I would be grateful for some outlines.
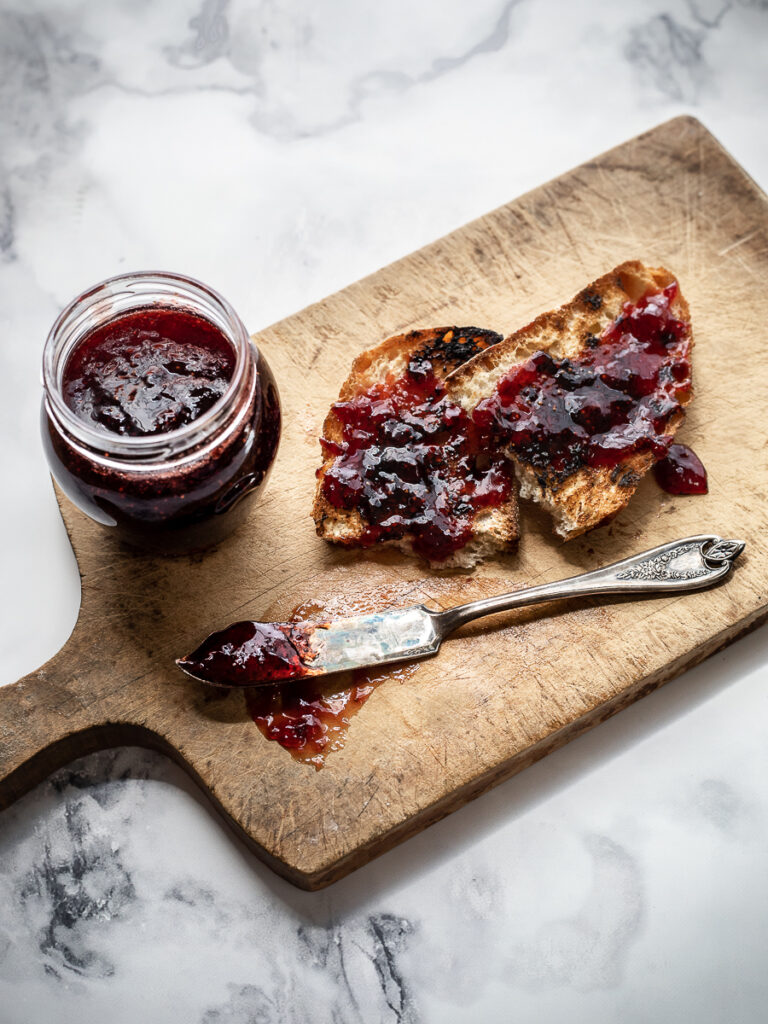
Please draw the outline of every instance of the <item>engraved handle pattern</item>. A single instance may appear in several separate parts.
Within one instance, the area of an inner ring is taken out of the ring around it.
[[[647,594],[694,590],[707,587],[727,576],[745,546],[744,541],[723,539],[715,535],[699,535],[674,541],[596,570],[563,580],[455,607],[432,616],[439,635],[443,637],[467,622],[485,615],[552,600],[607,594]]]
[[[717,537],[698,537],[666,545],[657,555],[654,551],[631,559],[626,569],[621,569],[615,573],[616,579],[622,581],[638,580],[653,583],[683,583],[701,579],[707,584],[716,580],[729,571],[734,560],[744,550],[744,541],[724,540]]]
[[[735,560],[743,551],[745,547],[745,542],[737,540],[728,540],[718,539],[714,544],[705,551],[704,555],[707,562],[717,564],[727,563],[732,564]]]
[[[712,575],[713,568],[721,568],[726,562],[729,563],[737,556],[733,553],[741,542],[720,540],[704,552],[700,543],[690,543],[681,545],[654,557],[640,562],[616,574],[616,578],[620,580],[672,581],[684,581]]]

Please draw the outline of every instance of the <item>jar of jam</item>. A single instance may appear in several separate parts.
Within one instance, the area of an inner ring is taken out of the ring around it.
[[[42,427],[45,450],[55,481],[78,508],[128,542],[163,554],[197,550],[219,541],[241,522],[255,496],[263,489],[277,450],[280,433],[280,403],[274,377],[231,305],[211,288],[190,278],[166,272],[142,272],[113,277],[81,294],[65,308],[51,329],[44,349]]]

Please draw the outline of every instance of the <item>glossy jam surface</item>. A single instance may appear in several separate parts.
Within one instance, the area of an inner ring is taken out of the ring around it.
[[[294,759],[320,769],[325,765],[326,757],[344,746],[349,728],[355,716],[378,687],[387,683],[407,686],[422,662],[415,661],[321,677],[308,677],[291,684],[256,688],[246,692],[246,704],[250,715],[264,736],[284,747]],[[490,597],[504,588],[497,579],[474,576],[469,580],[465,577],[439,577],[434,575],[424,579],[391,581],[377,587],[364,577],[349,583],[325,603],[306,602],[297,606],[289,619],[300,623],[310,619],[318,622],[420,603],[439,608],[447,608],[463,601]],[[409,697],[407,692],[400,699],[407,704]]]
[[[184,451],[184,458],[158,456],[154,462],[133,467],[132,462],[77,445],[43,406],[42,435],[49,464],[59,486],[81,510],[98,522],[113,528],[116,536],[136,546],[167,554],[203,549],[223,539],[244,519],[249,507],[265,481],[276,454],[281,430],[281,410],[276,384],[267,364],[253,346],[248,346],[245,370],[229,405],[194,448]],[[128,387],[122,375],[131,359],[126,351],[112,364],[101,342],[75,352],[65,368],[64,393],[70,388],[69,402],[76,391],[81,401],[79,417],[88,411],[92,423],[107,435],[124,429],[126,436],[152,437],[154,431],[165,432],[202,415],[226,385],[232,364],[232,350],[222,335],[209,336],[207,325],[194,336],[200,344],[204,336],[210,344],[204,357],[195,345],[180,360],[169,360],[157,374],[147,369],[146,396],[139,385]],[[104,402],[97,402],[96,371],[101,366],[108,382]],[[168,381],[168,375],[175,376],[175,390],[155,386],[158,380]],[[138,354],[145,369],[152,361],[143,343]],[[160,360],[168,355],[173,345],[159,343]],[[194,374],[207,366],[205,382]],[[111,420],[117,429],[110,430],[103,420]]]
[[[493,395],[478,404],[472,419],[491,441],[510,448],[520,460],[542,471],[549,486],[556,486],[582,467],[615,467],[636,452],[651,452],[657,459],[665,456],[671,441],[666,428],[682,408],[681,400],[690,392],[689,325],[673,315],[670,308],[677,291],[676,283],[660,292],[644,296],[636,304],[626,303],[621,316],[599,337],[589,336],[586,349],[577,359],[557,359],[539,351],[500,380]]]
[[[323,475],[322,492],[332,507],[359,510],[366,524],[361,542],[368,544],[410,535],[415,551],[436,562],[464,546],[472,535],[474,517],[480,509],[501,505],[511,492],[511,464],[501,453],[505,449],[540,471],[549,486],[556,487],[583,466],[616,468],[633,453],[649,451],[657,458],[665,457],[672,438],[666,431],[690,390],[689,325],[670,312],[678,288],[674,285],[625,305],[621,315],[598,337],[590,335],[579,358],[558,360],[540,351],[502,377],[492,394],[469,413],[457,406],[426,364],[412,365],[401,378],[374,386],[360,396],[332,407],[344,427],[341,442],[323,439],[324,452],[334,460]]]
[[[204,414],[225,392],[234,372],[235,358],[232,347],[218,328],[209,321],[188,310],[152,307],[129,312],[95,328],[76,345],[64,368],[62,390],[65,403],[83,421],[111,433],[136,437],[161,434],[181,428]]]
[[[324,680],[308,679],[286,686],[253,689],[247,693],[246,700],[249,713],[263,735],[288,750],[295,759],[319,769],[323,767],[327,755],[343,747],[351,721],[371,695],[376,687],[389,680],[406,678],[415,672],[416,665],[405,665],[382,671],[377,674],[360,670],[353,673],[344,673]]]
[[[432,560],[444,559],[465,545],[470,538],[475,513],[482,508],[502,504],[511,489],[511,466],[499,452],[482,449],[478,431],[467,413],[446,396],[444,385],[436,379],[428,363],[412,364],[401,378],[375,386],[348,402],[338,403],[332,408],[343,425],[342,444],[323,440],[324,450],[336,458],[323,477],[322,490],[329,503],[337,508],[358,508],[367,523],[362,539],[363,545],[410,535],[415,551]]]
[[[177,662],[182,668],[207,681],[226,686],[252,686],[264,681],[297,679],[310,674],[313,655],[310,642],[316,627],[308,623],[262,623],[242,620],[212,634],[194,651]]]
[[[705,468],[696,454],[687,446],[680,444],[672,444],[664,458],[654,465],[654,475],[659,485],[668,493],[681,495],[704,494],[708,492],[707,474]]]
[[[403,678],[409,674],[409,665],[392,670],[344,672],[325,678],[311,678],[313,656],[311,641],[318,624],[299,620],[295,617],[307,611],[306,606],[298,606],[289,622],[279,623],[239,622],[210,635],[192,654],[178,660],[177,665],[198,677],[222,686],[253,687],[245,694],[248,712],[265,737],[280,744],[299,760],[322,768],[326,754],[341,747],[352,718],[380,683],[396,675]],[[283,681],[275,686],[257,685],[266,680]]]

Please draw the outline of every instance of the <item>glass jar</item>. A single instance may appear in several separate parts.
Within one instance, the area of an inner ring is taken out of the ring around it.
[[[65,308],[52,327],[44,348],[42,430],[45,450],[53,476],[66,495],[79,509],[129,543],[164,554],[197,550],[219,542],[241,522],[256,495],[263,489],[277,450],[281,423],[279,397],[272,373],[230,304],[210,287],[185,276],[163,272],[139,272],[110,278],[78,296]],[[232,374],[223,393],[207,411],[189,423],[165,433],[137,436],[116,433],[77,416],[64,400],[63,385],[67,361],[79,343],[97,329],[126,314],[155,309],[192,314],[211,323],[231,347],[234,358]]]

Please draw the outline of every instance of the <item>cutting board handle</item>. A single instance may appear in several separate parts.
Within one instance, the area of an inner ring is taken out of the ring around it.
[[[71,658],[65,660],[60,652],[40,669],[9,685],[0,686],[0,810],[6,807],[63,764],[91,750],[104,748],[103,726],[94,720],[94,711],[82,691],[84,680],[71,677]]]

